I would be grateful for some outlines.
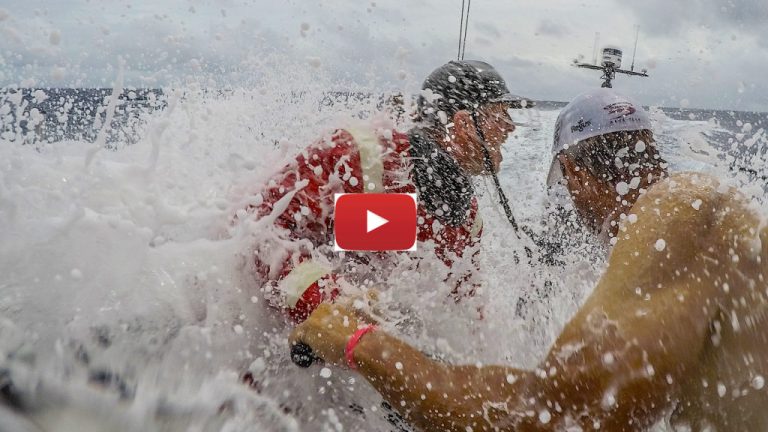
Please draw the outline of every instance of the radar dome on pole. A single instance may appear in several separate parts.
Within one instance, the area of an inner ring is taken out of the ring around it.
[[[621,69],[622,52],[619,48],[607,46],[602,49],[602,66],[612,67],[617,69]]]
[[[601,87],[608,88],[612,88],[612,82],[617,74],[622,74],[632,76],[648,77],[646,69],[642,69],[642,72],[634,72],[634,53],[630,70],[621,69],[622,57],[622,50],[615,46],[607,45],[602,48],[602,57],[599,65],[596,58],[591,63],[580,62],[581,59],[575,59],[573,65],[577,67],[601,71],[602,73],[601,79],[603,80]],[[597,49],[597,44],[599,33],[596,33],[595,45],[594,52],[596,57]],[[639,33],[639,28],[638,28],[635,41],[635,52]]]

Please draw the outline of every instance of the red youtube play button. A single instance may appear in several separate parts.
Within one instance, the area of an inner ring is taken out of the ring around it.
[[[393,251],[416,250],[417,208],[415,194],[364,194],[335,194],[334,229],[336,250],[357,251]]]

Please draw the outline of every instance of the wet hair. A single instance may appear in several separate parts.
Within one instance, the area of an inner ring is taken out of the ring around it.
[[[664,171],[667,165],[666,161],[661,157],[651,131],[647,129],[630,131],[621,131],[595,136],[582,141],[564,151],[568,158],[572,160],[580,169],[584,169],[597,178],[615,184],[621,181],[625,181],[649,171],[657,172]]]

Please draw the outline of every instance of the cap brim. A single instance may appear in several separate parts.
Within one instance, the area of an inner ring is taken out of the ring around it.
[[[520,109],[531,108],[535,106],[535,102],[532,99],[516,95],[510,93],[506,93],[500,97],[492,99],[491,102],[503,102],[507,104],[510,108],[515,109]]]

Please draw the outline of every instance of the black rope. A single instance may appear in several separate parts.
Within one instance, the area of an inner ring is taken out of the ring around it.
[[[467,0],[466,17],[466,22],[464,26],[463,48],[462,48],[461,52],[461,56],[460,60],[464,60],[464,57],[466,49],[466,40],[468,31],[469,17],[469,12],[471,5],[471,0]]]
[[[465,0],[462,0],[462,7],[460,21],[460,32],[459,36],[458,45],[457,60],[461,60],[462,59],[461,55],[462,47],[462,35],[464,31],[463,28],[464,20]]]
[[[496,190],[499,195],[499,201],[503,208],[507,218],[516,233],[518,233],[519,229],[509,204],[509,201],[501,187],[500,182],[492,162],[489,151],[486,145],[483,145],[484,156],[485,160],[486,169],[489,170],[492,176]]]
[[[502,189],[488,149],[486,145],[486,141],[477,119],[477,113],[472,114],[476,130],[483,144],[482,145],[484,156],[484,164],[486,169],[492,176],[496,190],[499,195],[499,201],[503,208],[507,218],[514,230],[518,238],[520,238],[518,225],[515,219],[510,206],[509,201]]]

